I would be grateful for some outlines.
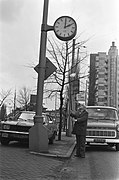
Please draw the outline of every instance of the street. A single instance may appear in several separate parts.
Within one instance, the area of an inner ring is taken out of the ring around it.
[[[25,179],[32,180],[68,180],[85,180],[118,180],[119,178],[119,152],[116,152],[114,148],[110,148],[106,146],[99,145],[93,146],[94,145],[88,146],[87,145],[86,152],[86,159],[74,157],[74,153],[73,153],[71,158],[67,160],[61,159],[44,157],[36,155],[31,154],[30,155],[29,150],[27,145],[20,144],[18,143],[14,143],[7,146],[1,146],[0,144],[0,179],[3,180],[27,180]]]
[[[87,146],[86,151],[86,159],[78,158],[74,156],[75,152],[73,154],[71,159],[67,162],[66,166],[62,169],[61,174],[61,179],[64,180],[68,179],[69,180],[84,180],[82,179],[89,180],[119,180],[119,152],[116,152],[114,148],[109,148],[111,147],[99,145],[95,146],[91,145],[93,146]]]

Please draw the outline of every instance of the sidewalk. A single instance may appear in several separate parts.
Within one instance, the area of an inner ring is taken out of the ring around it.
[[[75,137],[73,134],[71,137],[67,137],[66,135],[67,134],[63,132],[61,136],[61,140],[59,142],[58,140],[58,136],[56,136],[56,137],[53,144],[49,144],[48,147],[48,153],[44,153],[30,152],[30,153],[43,156],[50,157],[65,158],[70,158],[75,147]]]

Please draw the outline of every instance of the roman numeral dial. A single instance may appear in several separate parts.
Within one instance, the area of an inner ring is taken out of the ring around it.
[[[67,16],[63,16],[61,17],[60,17],[55,21],[54,26],[54,31],[56,36],[61,40],[66,41],[70,40],[75,37],[77,29],[77,25],[75,21],[72,17]]]

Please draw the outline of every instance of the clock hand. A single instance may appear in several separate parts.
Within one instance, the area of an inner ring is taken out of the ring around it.
[[[64,28],[66,28],[66,17],[65,20]]]
[[[66,27],[65,25],[65,28],[70,26],[75,23],[71,23],[72,24],[68,24]]]

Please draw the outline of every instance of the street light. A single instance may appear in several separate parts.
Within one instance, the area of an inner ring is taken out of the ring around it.
[[[79,50],[81,47],[86,48],[86,46],[82,46],[82,43],[75,43],[75,39],[73,39],[73,44],[69,49],[72,47],[72,60],[71,71],[69,75],[69,110],[68,108],[69,113],[67,114],[69,114],[67,122],[67,136],[71,136],[72,125],[70,115],[70,111],[75,109],[75,94],[71,92],[74,92],[74,86],[72,86],[72,83],[77,76],[76,67],[77,69],[78,64],[79,64],[80,67],[80,62],[78,63],[79,55]],[[77,61],[75,61],[75,49],[78,48],[77,55]],[[78,86],[80,85],[80,80],[78,77]],[[78,91],[79,91],[80,87],[78,87]],[[78,47],[75,46],[78,45]]]
[[[73,73],[69,75],[69,92],[68,90],[69,94],[68,97],[69,95],[68,102],[68,111],[67,124],[66,135],[70,137],[71,135],[72,128],[71,123],[70,111],[72,110],[72,96],[71,91],[72,93],[71,84],[71,78],[75,77],[75,73]]]

